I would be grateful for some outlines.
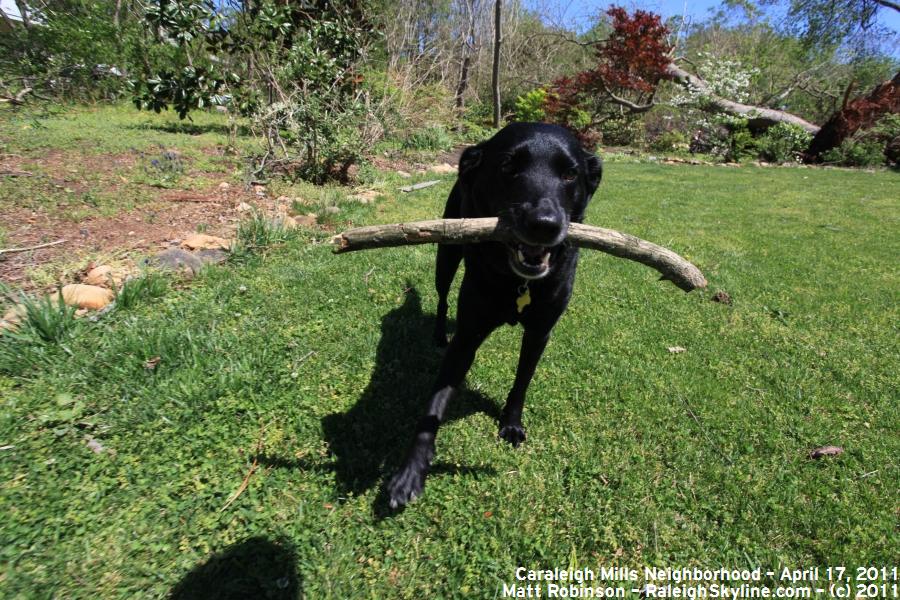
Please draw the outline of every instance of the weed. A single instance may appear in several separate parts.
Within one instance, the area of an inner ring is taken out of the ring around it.
[[[292,236],[292,232],[284,226],[282,221],[268,217],[258,211],[252,211],[249,216],[240,222],[238,227],[235,246],[233,253],[239,255],[251,253],[258,250],[267,248],[284,242]]]
[[[168,288],[168,280],[163,275],[156,273],[147,273],[139,277],[128,279],[120,286],[113,285],[113,291],[115,295],[115,305],[117,309],[126,309],[134,307],[142,300],[148,298],[157,298],[163,296]]]
[[[452,149],[453,143],[453,138],[441,127],[434,126],[417,130],[408,135],[404,140],[402,146],[405,150],[430,151],[440,151]]]
[[[152,155],[141,154],[142,167],[145,177],[144,183],[155,187],[168,188],[174,188],[185,172],[183,160],[179,153],[160,147],[160,153]]]
[[[14,334],[22,339],[32,337],[36,340],[53,343],[62,340],[76,324],[74,316],[76,308],[66,304],[63,298],[61,289],[55,294],[51,294],[35,299],[24,294],[19,295],[18,302],[24,309],[24,316],[20,331]],[[8,294],[8,290],[3,290]]]

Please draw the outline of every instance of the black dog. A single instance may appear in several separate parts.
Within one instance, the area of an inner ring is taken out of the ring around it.
[[[500,419],[499,436],[516,446],[525,440],[522,413],[527,389],[555,324],[566,308],[573,288],[579,250],[565,243],[569,222],[582,222],[585,209],[601,178],[601,159],[585,151],[571,133],[560,127],[543,124],[517,123],[507,126],[490,139],[464,151],[460,159],[458,180],[448,199],[443,218],[495,217],[512,226],[519,243],[507,244],[494,242],[459,246],[438,246],[436,266],[436,286],[439,296],[435,334],[437,344],[446,345],[447,295],[460,261],[465,257],[465,269],[458,300],[457,328],[442,363],[425,415],[418,424],[413,444],[402,468],[387,484],[390,506],[396,509],[420,495],[434,454],[436,434],[448,402],[472,365],[477,349],[494,329],[504,323],[524,325],[524,333],[516,377]]]

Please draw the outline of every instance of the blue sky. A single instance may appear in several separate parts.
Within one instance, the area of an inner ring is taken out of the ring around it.
[[[646,0],[638,1],[620,0],[618,3],[630,8],[639,8],[659,13],[666,17],[677,15],[685,13],[693,17],[696,22],[702,20],[721,4],[720,0]],[[525,0],[528,4],[547,10],[555,14],[562,14],[568,23],[572,24],[579,21],[586,21],[591,16],[606,8],[613,2],[597,0]],[[879,12],[879,22],[900,33],[900,13],[883,7]]]
[[[592,17],[609,6],[613,0],[526,0],[526,3],[552,15],[567,25],[583,28],[589,24]],[[639,8],[659,13],[665,17],[683,14],[691,16],[694,22],[699,22],[708,16],[711,9],[718,7],[721,0],[617,0],[628,8]],[[879,22],[900,34],[900,13],[883,7],[879,12]],[[0,6],[7,15],[18,16],[18,11],[13,0],[0,0]],[[900,48],[895,48],[893,54],[896,56],[900,55]]]
[[[543,14],[550,16],[551,21],[580,30],[586,29],[590,24],[594,16],[614,3],[633,9],[638,8],[655,12],[667,17],[686,14],[696,23],[704,20],[721,5],[721,0],[525,0],[526,5],[533,7]],[[878,14],[879,23],[893,30],[896,34],[900,34],[900,13],[883,7]],[[896,57],[900,57],[900,45],[897,41],[899,36],[895,36],[893,44],[884,46],[883,50]],[[782,7],[779,12],[783,15],[786,9]],[[781,4],[787,5],[788,0],[782,0]],[[771,14],[778,15],[773,8]]]

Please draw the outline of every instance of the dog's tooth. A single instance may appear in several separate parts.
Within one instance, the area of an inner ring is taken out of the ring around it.
[[[517,250],[517,257],[520,262],[524,263],[525,261],[525,257],[521,249]]]

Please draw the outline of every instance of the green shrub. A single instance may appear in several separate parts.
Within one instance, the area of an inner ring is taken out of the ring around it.
[[[757,157],[758,147],[757,141],[749,130],[746,119],[733,119],[725,124],[729,133],[724,157],[726,161],[735,162],[749,158]]]
[[[452,149],[453,145],[453,140],[443,127],[437,126],[433,126],[411,132],[402,142],[402,147],[407,150],[428,151],[443,151]]]
[[[655,151],[660,152],[685,151],[689,149],[689,140],[687,134],[680,131],[672,130],[663,133],[654,139],[650,146]]]
[[[608,146],[642,146],[644,142],[644,129],[642,124],[639,120],[631,118],[623,119],[610,119],[603,122],[599,127],[602,143]],[[583,113],[589,124],[590,118],[589,113]]]
[[[839,147],[833,148],[822,155],[823,163],[838,164],[846,166],[865,167],[871,167],[885,164],[884,143],[876,140],[861,140],[852,138],[844,141]]]
[[[760,157],[767,161],[780,163],[797,161],[801,153],[809,146],[812,136],[799,126],[786,123],[778,123],[768,129],[764,135],[758,139],[757,144]]]
[[[489,138],[496,132],[493,129],[470,121],[463,121],[461,135],[464,142],[471,144],[476,144]]]
[[[547,97],[547,90],[543,88],[537,88],[517,97],[514,104],[515,112],[515,117],[517,121],[532,122],[538,122],[543,121],[546,115],[544,107]]]

